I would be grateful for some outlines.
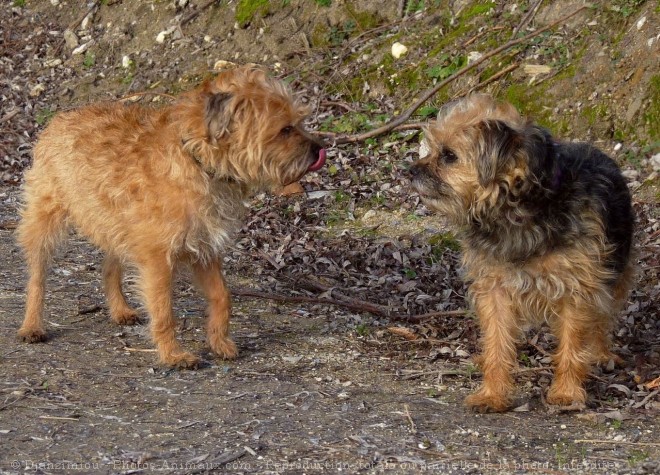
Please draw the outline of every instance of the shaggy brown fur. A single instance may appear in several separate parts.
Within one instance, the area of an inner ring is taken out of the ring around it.
[[[430,154],[412,166],[413,185],[427,204],[445,215],[458,232],[464,251],[463,260],[467,279],[471,281],[470,294],[483,333],[483,353],[479,359],[484,375],[483,386],[466,400],[467,405],[481,411],[505,411],[509,406],[513,386],[512,371],[516,365],[516,338],[522,325],[530,321],[548,321],[558,339],[555,361],[555,377],[547,398],[549,403],[563,405],[586,402],[586,393],[582,386],[591,364],[615,358],[609,351],[609,332],[619,310],[625,301],[633,276],[630,254],[633,226],[633,214],[629,192],[617,166],[609,157],[587,144],[556,143],[547,131],[525,121],[511,105],[497,103],[488,95],[474,95],[458,103],[448,105],[441,111],[437,122],[426,130],[425,141]]]
[[[28,343],[45,340],[42,316],[46,270],[53,251],[70,225],[107,253],[102,274],[111,316],[116,323],[129,326],[137,321],[137,312],[128,305],[121,290],[122,266],[132,264],[138,271],[142,298],[151,317],[151,330],[162,364],[191,368],[199,363],[198,357],[184,350],[176,340],[171,295],[173,273],[180,264],[189,265],[208,302],[207,342],[217,355],[233,359],[238,351],[229,336],[230,298],[221,270],[222,252],[242,224],[246,200],[256,191],[288,184],[323,165],[326,155],[320,144],[301,127],[306,111],[282,84],[271,79],[258,69],[246,67],[219,74],[169,107],[154,109],[108,102],[57,115],[43,133],[34,151],[34,164],[25,176],[25,204],[17,237],[27,257],[30,272],[25,319],[18,333]]]

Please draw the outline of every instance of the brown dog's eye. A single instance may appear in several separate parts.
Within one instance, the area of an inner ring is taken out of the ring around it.
[[[453,163],[457,161],[458,157],[450,150],[447,150],[447,149],[442,152],[440,157],[443,162],[447,164]]]
[[[282,128],[280,132],[281,135],[283,136],[287,136],[291,134],[292,131],[293,133],[294,127],[292,126],[287,126],[283,128]]]

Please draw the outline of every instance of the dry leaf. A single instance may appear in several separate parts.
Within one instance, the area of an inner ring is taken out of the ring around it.
[[[303,194],[305,190],[299,182],[293,182],[280,190],[277,194],[280,196],[287,196],[299,194]]]
[[[389,331],[394,334],[402,337],[410,341],[418,339],[418,336],[410,330],[404,327],[388,327],[388,331]]]

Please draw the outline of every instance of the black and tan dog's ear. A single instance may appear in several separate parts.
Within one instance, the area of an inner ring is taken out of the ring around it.
[[[486,187],[492,184],[502,172],[506,170],[508,166],[514,159],[514,155],[517,149],[522,146],[523,138],[521,134],[503,121],[497,120],[488,120],[480,123],[481,138],[479,152],[477,159],[477,167],[478,179],[481,186]]]
[[[206,98],[205,109],[205,122],[207,129],[209,139],[214,143],[224,135],[229,132],[229,128],[233,114],[229,106],[232,98],[231,93],[221,92],[219,93],[209,93]]]

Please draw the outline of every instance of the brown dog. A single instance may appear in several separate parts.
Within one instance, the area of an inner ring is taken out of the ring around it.
[[[111,103],[95,105],[56,116],[44,132],[34,150],[34,164],[25,176],[25,203],[18,235],[29,264],[26,313],[19,335],[28,343],[45,340],[42,318],[46,269],[52,252],[70,225],[106,252],[103,270],[103,280],[112,320],[125,326],[136,322],[136,313],[127,303],[121,289],[122,265],[134,264],[139,274],[141,296],[151,317],[151,330],[162,364],[194,368],[200,359],[183,349],[176,339],[171,299],[173,271],[181,264],[189,265],[208,300],[207,342],[215,353],[226,358],[235,358],[238,349],[229,337],[230,297],[221,271],[222,253],[234,233],[240,229],[246,209],[244,201],[256,191],[286,185],[323,166],[326,154],[320,143],[304,130],[301,123],[307,112],[281,83],[274,81],[257,68],[245,67],[222,73],[168,107],[155,109]]]
[[[558,143],[546,130],[526,122],[511,105],[497,103],[488,95],[475,95],[442,109],[437,122],[426,130],[424,148],[430,153],[411,167],[413,185],[428,205],[444,214],[459,233],[464,252],[463,261],[467,277],[471,282],[470,293],[483,334],[483,353],[479,359],[484,375],[483,386],[466,400],[467,405],[481,411],[502,411],[508,409],[513,386],[512,371],[516,365],[515,341],[520,327],[529,320],[548,321],[559,341],[555,357],[555,378],[546,398],[551,404],[568,405],[585,403],[586,395],[582,385],[591,364],[615,358],[609,351],[609,331],[632,283],[633,268],[630,256],[634,220],[629,191],[617,165],[608,157],[588,144]]]

